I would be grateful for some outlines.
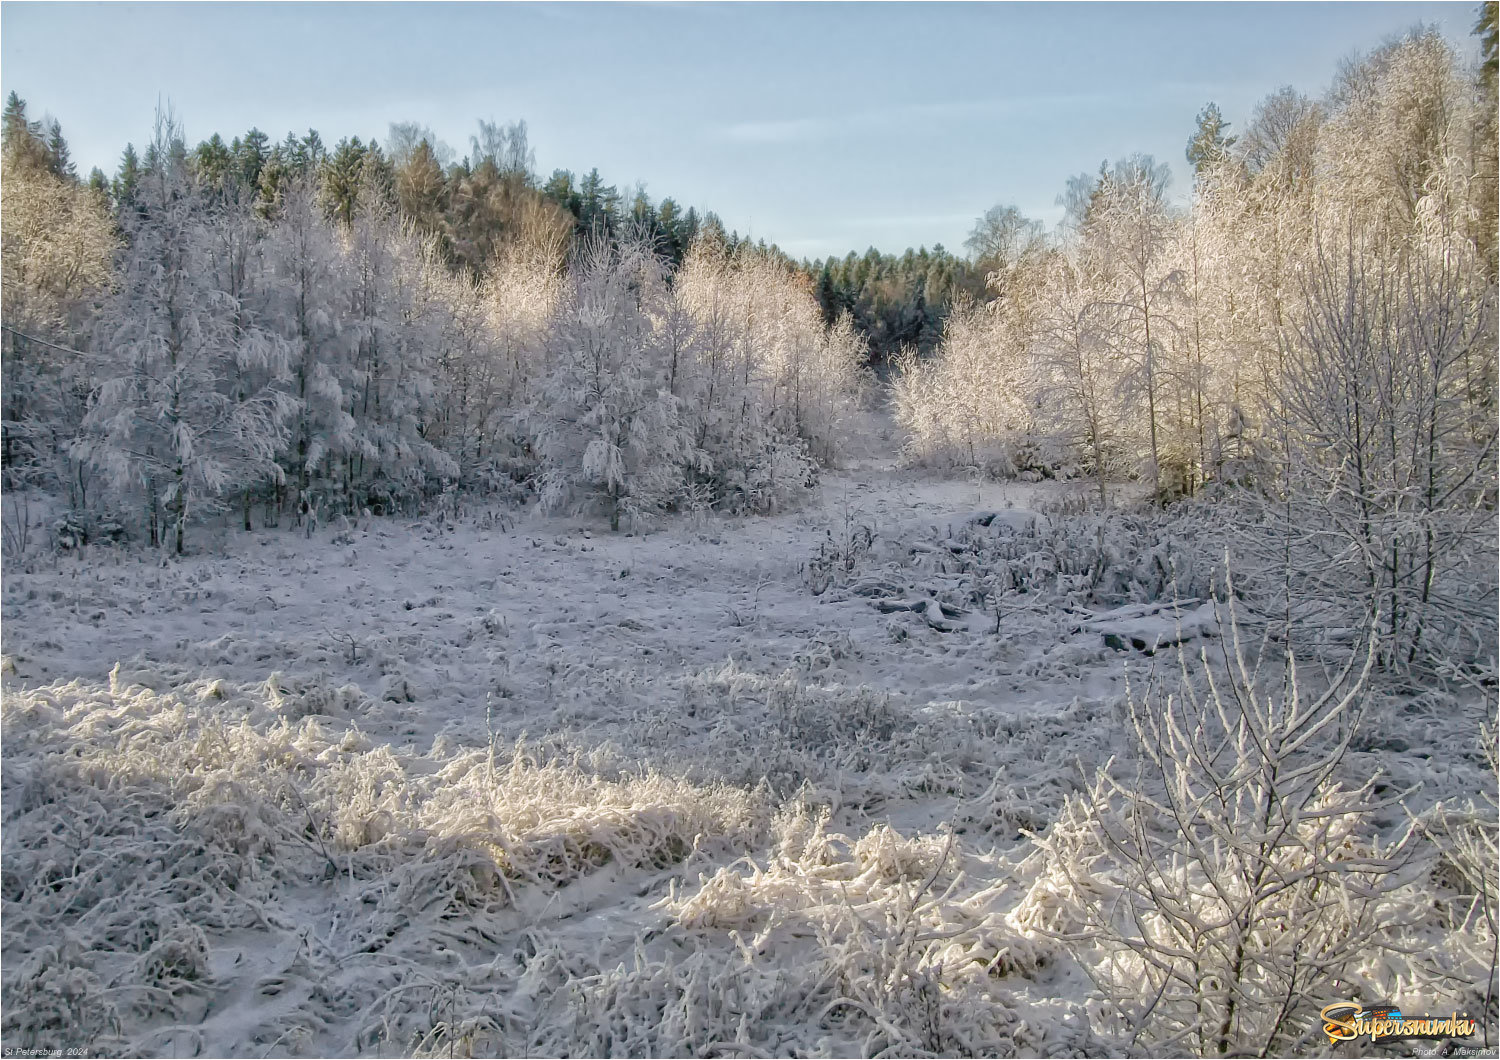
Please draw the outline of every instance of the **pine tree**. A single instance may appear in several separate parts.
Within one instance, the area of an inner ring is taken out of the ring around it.
[[[1500,67],[1500,47],[1497,47],[1497,21],[1500,21],[1500,3],[1495,0],[1487,0],[1480,6],[1480,13],[1474,29],[1475,35],[1479,37],[1481,50],[1481,73],[1483,83],[1493,97],[1496,84],[1497,71]]]
[[[361,182],[366,173],[365,166],[367,150],[358,137],[342,139],[320,168],[321,196],[330,215],[345,226],[351,225],[360,200]]]
[[[579,238],[586,238],[594,234],[601,234],[607,237],[612,236],[618,224],[618,212],[619,195],[614,185],[605,185],[596,167],[581,180],[578,190],[579,207],[577,213]]]
[[[259,185],[260,172],[269,154],[269,139],[267,135],[256,128],[252,128],[234,151],[234,175],[240,187],[249,191],[252,195]]]
[[[18,168],[44,168],[55,172],[52,157],[40,123],[29,121],[26,114],[26,103],[13,90],[9,96],[3,112],[3,153],[8,164]]]
[[[401,214],[424,234],[435,238],[445,250],[449,245],[445,213],[448,189],[443,172],[431,145],[425,137],[408,151],[404,160],[397,163],[396,172],[396,193]]]
[[[127,143],[119,168],[112,184],[112,195],[117,209],[122,212],[136,205],[138,189],[141,178],[141,168],[139,159],[132,144]]]
[[[47,145],[48,165],[52,172],[59,178],[73,182],[77,182],[77,171],[71,159],[71,154],[58,121],[54,119],[48,124]]]
[[[200,186],[216,190],[221,194],[227,193],[229,182],[234,178],[233,169],[235,162],[229,148],[218,134],[214,133],[209,140],[200,143],[194,152],[192,161],[195,179]]]

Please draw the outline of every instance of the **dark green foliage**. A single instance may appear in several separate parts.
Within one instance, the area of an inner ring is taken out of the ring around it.
[[[981,298],[985,291],[985,269],[951,254],[939,244],[932,249],[908,250],[901,256],[884,255],[872,247],[861,257],[851,252],[847,257],[805,263],[800,267],[809,278],[826,321],[831,322],[844,312],[850,313],[857,328],[869,339],[872,365],[881,371],[890,365],[901,350],[910,347],[924,354],[933,350],[941,339],[943,325],[954,302],[960,297]]]
[[[137,199],[142,172],[139,158],[132,144],[127,143],[121,159],[120,167],[112,184],[112,195],[117,208],[122,210],[134,204]]]

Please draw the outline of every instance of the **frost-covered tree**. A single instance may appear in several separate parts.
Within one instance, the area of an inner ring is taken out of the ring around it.
[[[214,505],[227,492],[280,473],[274,458],[283,442],[290,401],[273,383],[284,377],[287,364],[286,342],[246,313],[245,292],[233,293],[220,269],[224,244],[240,237],[230,231],[241,223],[237,206],[208,204],[191,182],[176,126],[169,115],[159,115],[148,168],[138,188],[138,209],[124,216],[126,240],[115,292],[101,312],[94,341],[108,364],[74,450],[106,471],[118,492],[141,500],[152,542],[184,552],[190,516]]]
[[[1444,160],[1463,158],[1466,174],[1474,171],[1470,153],[1485,149],[1471,138],[1477,116],[1471,82],[1449,43],[1435,30],[1422,30],[1395,41],[1359,60],[1346,63],[1330,91],[1331,114],[1318,135],[1319,204],[1324,224],[1343,219],[1362,227],[1387,228],[1394,233],[1410,233],[1417,220],[1417,208],[1429,191],[1429,183],[1444,167]],[[1480,196],[1494,197],[1493,186],[1477,193],[1469,205],[1477,206]]]
[[[1288,541],[1301,596],[1381,613],[1381,661],[1390,666],[1407,666],[1433,650],[1450,659],[1493,648],[1493,608],[1469,610],[1473,591],[1494,582],[1494,526],[1497,434],[1493,406],[1473,388],[1477,379],[1493,379],[1497,341],[1494,288],[1486,283],[1472,244],[1439,236],[1434,245],[1417,242],[1404,254],[1348,237],[1322,245],[1306,279],[1305,304],[1288,325],[1286,369],[1277,386],[1290,488]],[[1297,533],[1297,527],[1317,523],[1324,532],[1309,539]]]
[[[419,499],[425,489],[456,473],[456,463],[425,435],[425,424],[434,413],[441,323],[441,300],[434,296],[428,275],[443,268],[435,245],[374,206],[361,212],[344,234],[342,252],[347,307],[344,317],[352,345],[349,385],[343,397],[353,424],[349,444],[333,474],[342,481],[343,504],[356,512],[367,504],[382,511]]]
[[[1323,117],[1322,108],[1291,86],[1285,86],[1264,99],[1258,104],[1234,154],[1254,176],[1269,173],[1273,178],[1289,183],[1312,178],[1318,131]]]
[[[651,319],[651,303],[664,295],[661,263],[647,246],[635,241],[616,246],[599,237],[588,239],[575,258],[550,331],[551,367],[531,412],[543,469],[543,502],[550,508],[599,506],[617,531],[623,521],[651,513],[673,500],[680,490],[688,438],[677,416],[677,402],[670,392],[668,364]]]
[[[238,184],[219,181],[208,185],[197,183],[198,193],[206,198],[206,256],[214,287],[226,296],[226,307],[233,307],[231,325],[235,345],[249,347],[261,341],[262,332],[281,338],[274,327],[277,310],[264,252],[264,224],[254,207],[251,191]],[[269,358],[253,354],[234,358],[223,384],[234,402],[245,402],[251,395],[279,389],[287,368],[285,346],[280,346]],[[250,531],[252,499],[262,486],[281,483],[282,477],[279,467],[261,476],[240,476],[242,526]],[[281,413],[291,412],[292,402],[282,396]]]
[[[786,505],[811,487],[813,461],[836,461],[851,414],[859,407],[866,384],[864,342],[846,319],[827,326],[805,280],[768,252],[745,246],[733,252],[711,227],[690,251],[673,285],[673,297],[696,324],[686,365],[680,356],[674,377],[692,439],[693,481],[708,489],[715,503],[765,510]]]
[[[1124,313],[1119,305],[1098,299],[1090,289],[1086,273],[1067,257],[1058,257],[1051,266],[1042,295],[1033,348],[1037,366],[1034,394],[1048,434],[1073,453],[1094,479],[1101,507],[1109,505],[1108,480],[1128,470],[1132,437],[1131,408],[1128,398],[1131,371],[1114,342]]]
[[[1082,251],[1091,282],[1098,286],[1101,301],[1112,303],[1119,313],[1112,335],[1119,354],[1133,361],[1138,372],[1137,385],[1143,400],[1149,446],[1147,469],[1156,497],[1164,496],[1162,418],[1167,409],[1165,391],[1171,367],[1171,350],[1178,337],[1177,324],[1169,308],[1178,300],[1181,277],[1169,252],[1176,223],[1166,195],[1171,172],[1148,156],[1137,155],[1117,164],[1101,178],[1081,230]]]
[[[1046,243],[1041,223],[1027,218],[1014,205],[1002,206],[997,205],[985,213],[976,224],[965,245],[980,265],[991,270],[1008,270],[1016,268],[1040,251]]]
[[[317,206],[316,193],[305,177],[286,183],[263,250],[269,269],[273,320],[288,344],[289,373],[288,390],[297,404],[283,461],[296,492],[329,489],[338,464],[352,452],[355,423],[352,413],[353,363],[353,330],[344,327],[349,298],[345,285],[348,280],[337,231]]]
[[[787,434],[800,438],[821,462],[836,460],[846,418],[860,403],[866,379],[863,369],[864,353],[857,335],[845,325],[826,327],[806,281],[773,255],[747,246],[733,251],[710,235],[695,245],[677,281],[689,305],[707,322],[712,321],[716,348],[709,349],[714,400],[739,407],[729,415],[749,415],[753,408]]]
[[[1020,450],[1029,443],[1035,444],[1037,380],[1034,373],[1033,352],[1025,338],[1010,331],[1002,318],[999,301],[982,305],[962,307],[949,318],[938,355],[926,361],[908,355],[892,385],[897,420],[908,432],[911,456],[922,462],[952,461],[965,466],[986,468],[1002,474],[1013,474],[1028,462]]]
[[[948,318],[937,354],[926,361],[908,355],[892,385],[898,421],[908,428],[911,455],[921,461],[954,461],[969,466],[983,466],[999,474],[1036,473],[1061,461],[1055,449],[1052,418],[1041,414],[1041,387],[1035,343],[1043,309],[1041,292],[1046,274],[1058,253],[1036,222],[1029,221],[1013,207],[995,207],[981,219],[969,244],[986,271],[992,298],[983,302],[960,302]]]
[[[90,325],[94,303],[110,284],[112,256],[117,241],[106,202],[90,189],[54,171],[37,128],[27,121],[24,102],[13,94],[6,109],[4,149],[0,154],[0,210],[5,218],[0,237],[0,318],[3,322],[3,418],[5,467],[40,473],[50,472],[59,445],[69,440],[81,416],[93,369],[77,351]],[[58,469],[77,506],[87,502],[85,483],[77,479],[78,467]]]

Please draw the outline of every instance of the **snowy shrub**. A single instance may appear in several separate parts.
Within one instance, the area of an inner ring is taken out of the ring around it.
[[[1486,764],[1480,797],[1440,801],[1414,819],[1411,826],[1417,838],[1430,845],[1435,855],[1430,879],[1446,933],[1446,944],[1431,954],[1427,973],[1470,983],[1468,989],[1455,1000],[1488,1028],[1496,1026],[1500,1001],[1500,861],[1500,814],[1497,810],[1497,789],[1500,785],[1500,762],[1493,728],[1487,723],[1480,727],[1479,751]]]
[[[98,977],[87,969],[79,946],[74,943],[40,946],[26,960],[23,966],[5,977],[3,1037],[8,1047],[53,1052],[72,1048],[95,1055],[126,1055],[117,1044],[119,1018],[116,1005],[111,1001]]]
[[[53,525],[54,545],[60,551],[75,551],[91,543],[118,544],[126,539],[126,529],[120,520],[109,514],[73,510],[67,512]]]
[[[1373,651],[1354,656],[1323,693],[1304,692],[1291,659],[1280,680],[1248,666],[1236,635],[1217,666],[1203,653],[1197,675],[1185,663],[1175,690],[1155,681],[1130,707],[1136,769],[1112,762],[1037,843],[1041,872],[1017,915],[1019,924],[1075,945],[1098,990],[1100,1027],[1127,1047],[1208,1055],[1228,1052],[1283,1053],[1302,1049],[1317,1038],[1319,1006],[1364,982],[1383,996],[1397,994],[1402,932],[1425,916],[1409,870],[1411,852],[1401,840],[1382,838],[1376,822],[1383,805],[1368,776],[1351,788],[1341,787],[1336,776],[1359,722]]]
[[[712,465],[713,471],[699,470],[690,477],[693,484],[707,486],[715,507],[731,513],[745,512],[767,514],[794,507],[808,496],[818,482],[817,464],[809,457],[804,442],[772,434],[759,440],[743,453],[734,455],[726,453]]]
[[[1038,505],[1038,512],[979,511],[937,525],[926,535],[903,544],[904,561],[878,564],[866,557],[891,551],[872,536],[865,548],[865,530],[853,523],[845,540],[831,534],[807,570],[809,588],[815,593],[872,597],[882,609],[908,609],[912,601],[888,598],[928,597],[951,619],[976,611],[990,612],[996,632],[1020,633],[1026,628],[1045,629],[1054,634],[1078,630],[1098,615],[1094,609],[1158,603],[1189,605],[1223,595],[1222,578],[1215,578],[1215,547],[1221,547],[1225,532],[1199,507],[1190,504],[1136,511],[1092,512],[1066,500]],[[934,628],[953,628],[946,618]]]
[[[869,524],[863,521],[860,513],[852,512],[846,506],[839,524],[826,528],[824,540],[819,541],[817,550],[804,566],[804,577],[814,596],[822,595],[832,585],[846,585],[871,552],[875,542],[875,533]]]

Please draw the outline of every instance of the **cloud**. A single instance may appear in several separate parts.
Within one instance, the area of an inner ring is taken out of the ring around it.
[[[796,119],[741,122],[722,127],[717,130],[717,138],[739,143],[782,143],[805,142],[826,137],[833,129],[833,123],[822,119],[800,118]]]
[[[846,229],[893,228],[891,229],[934,227],[956,224],[971,224],[975,217],[969,213],[951,213],[888,215],[842,219],[837,222]]]
[[[839,237],[819,236],[787,240],[777,240],[777,246],[784,252],[793,256],[826,257],[847,241]]]
[[[1081,92],[1077,93],[1052,93],[976,99],[958,99],[893,105],[819,117],[807,116],[735,122],[711,129],[711,138],[734,143],[757,144],[804,143],[875,131],[913,123],[949,122],[1008,115],[1034,115],[1085,107],[1100,107],[1120,102],[1120,97],[1112,93]]]

